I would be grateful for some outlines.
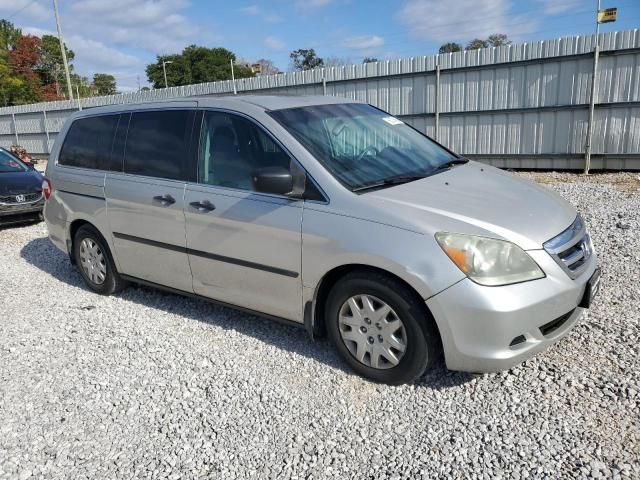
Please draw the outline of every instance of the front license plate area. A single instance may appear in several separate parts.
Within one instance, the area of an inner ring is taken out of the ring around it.
[[[600,286],[601,273],[600,269],[596,269],[592,276],[587,283],[583,297],[579,305],[578,306],[582,308],[589,308],[593,300],[598,293]]]

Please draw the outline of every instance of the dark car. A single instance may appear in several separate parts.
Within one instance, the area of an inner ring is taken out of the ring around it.
[[[43,178],[41,174],[4,149],[0,149],[0,226],[18,223],[41,220],[44,201],[42,191],[42,184]]]

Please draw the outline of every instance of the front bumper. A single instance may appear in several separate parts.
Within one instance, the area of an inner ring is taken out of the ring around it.
[[[585,310],[578,306],[583,298],[587,283],[597,266],[596,255],[591,256],[587,267],[578,278],[572,280],[544,250],[528,252],[546,274],[545,278],[513,285],[494,287],[481,286],[466,278],[426,301],[430,309],[440,330],[447,367],[452,370],[475,372],[493,372],[508,369],[550,346],[568,333]]]
[[[32,204],[20,204],[8,206],[0,205],[0,225],[6,225],[20,223],[42,219],[42,214],[44,201],[40,201]]]

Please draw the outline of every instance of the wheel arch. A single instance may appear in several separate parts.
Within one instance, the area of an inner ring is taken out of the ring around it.
[[[420,302],[428,316],[432,319],[440,338],[441,335],[432,313],[422,297],[414,287],[408,282],[399,276],[382,268],[360,263],[351,263],[337,266],[326,272],[318,283],[315,289],[312,301],[305,309],[305,323],[308,331],[314,337],[326,337],[325,314],[326,301],[329,294],[334,285],[348,274],[358,271],[367,272],[374,272],[392,278],[400,283],[417,298]]]
[[[84,218],[75,218],[69,225],[68,232],[69,236],[67,240],[68,246],[68,252],[70,260],[75,266],[76,262],[74,252],[74,239],[77,232],[82,226],[87,225],[93,228],[102,238],[105,244],[108,248],[107,255],[109,255],[112,262],[114,261],[114,258],[112,250],[112,246],[100,229],[96,225],[96,224]]]

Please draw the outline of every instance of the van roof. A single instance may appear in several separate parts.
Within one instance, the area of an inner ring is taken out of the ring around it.
[[[141,107],[149,108],[158,107],[192,107],[196,106],[203,107],[214,107],[244,110],[248,107],[255,106],[268,111],[316,105],[347,103],[362,103],[356,100],[339,97],[327,96],[300,96],[278,95],[224,95],[220,96],[197,96],[174,99],[170,99],[159,101],[112,105],[97,107],[78,112],[73,116],[91,116],[96,114],[113,113],[137,109]]]

